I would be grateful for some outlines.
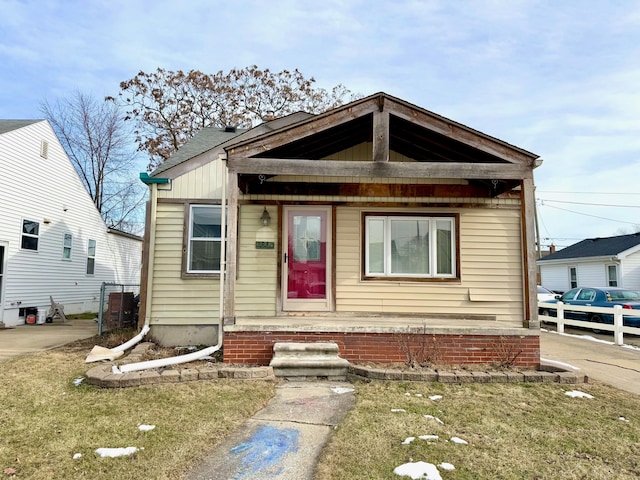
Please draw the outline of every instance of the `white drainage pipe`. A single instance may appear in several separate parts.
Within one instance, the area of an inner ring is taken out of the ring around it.
[[[206,356],[213,354],[221,348],[221,344],[220,344],[194,352],[179,356],[153,360],[128,364],[123,365],[119,367],[115,365],[112,368],[112,373],[116,374],[120,374],[129,372],[161,367],[185,363],[198,360]]]
[[[128,341],[118,346],[111,349],[111,351],[116,352],[125,351],[134,345],[140,342],[144,336],[148,333],[150,329],[149,325],[144,325],[140,333]]]

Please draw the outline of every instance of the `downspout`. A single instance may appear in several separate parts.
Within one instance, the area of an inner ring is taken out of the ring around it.
[[[179,356],[134,363],[123,365],[119,367],[116,365],[112,366],[112,373],[117,374],[148,369],[180,364],[198,360],[204,357],[211,355],[222,348],[223,334],[223,326],[224,304],[223,300],[224,284],[224,274],[226,266],[226,193],[227,173],[226,164],[223,168],[222,180],[221,207],[222,211],[221,218],[221,250],[219,312],[218,341],[216,345],[191,353]],[[155,211],[152,205],[152,220],[154,229],[150,233],[154,236],[150,238],[150,249],[155,237]],[[145,327],[148,328],[149,317],[145,311]],[[150,286],[152,281],[152,272],[149,272],[148,281],[148,286]],[[147,288],[147,299],[150,300],[150,295],[151,289]],[[218,161],[223,163],[223,157],[219,155]],[[151,270],[152,262],[150,258],[149,267]],[[151,256],[152,251],[148,251]]]
[[[142,172],[139,179],[150,187],[150,206],[148,227],[149,229],[149,235],[147,275],[147,285],[145,303],[145,315],[143,327],[138,334],[128,341],[111,349],[95,346],[86,358],[85,363],[90,363],[102,360],[113,360],[120,357],[125,351],[140,342],[143,338],[150,330],[150,309],[152,294],[154,264],[157,210],[157,190],[159,184],[169,184],[171,180],[167,178],[151,177],[145,172]]]

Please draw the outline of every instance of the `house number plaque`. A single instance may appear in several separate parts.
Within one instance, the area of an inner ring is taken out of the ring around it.
[[[255,248],[258,249],[273,249],[275,248],[275,244],[274,242],[266,241],[256,241],[255,244]]]

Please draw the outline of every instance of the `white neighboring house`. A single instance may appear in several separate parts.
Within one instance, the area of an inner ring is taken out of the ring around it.
[[[611,237],[586,239],[556,252],[537,261],[540,270],[541,284],[545,287],[554,291],[564,292],[576,287],[590,286],[595,287],[617,286],[640,291],[640,233],[631,234]]]
[[[66,314],[98,311],[101,285],[103,281],[137,286],[140,280],[142,241],[139,237],[108,229],[91,199],[49,122],[45,120],[0,120],[0,325],[13,326],[25,323],[25,317],[34,307],[45,314],[50,305],[50,296],[63,306]]]

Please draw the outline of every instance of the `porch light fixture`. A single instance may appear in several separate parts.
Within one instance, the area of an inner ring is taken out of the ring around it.
[[[261,216],[260,219],[262,223],[264,226],[268,226],[270,223],[271,219],[270,215],[265,206]]]

